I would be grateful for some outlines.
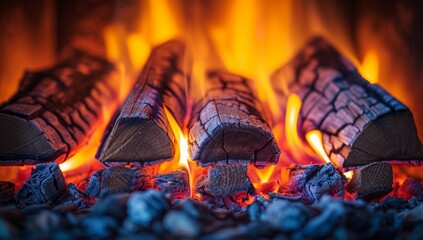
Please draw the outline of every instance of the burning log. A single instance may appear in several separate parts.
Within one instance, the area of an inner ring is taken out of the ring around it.
[[[123,165],[129,163],[142,165],[145,163],[149,163],[173,159],[175,152],[175,138],[165,114],[163,104],[171,112],[181,127],[185,116],[186,107],[185,76],[183,69],[183,64],[185,49],[185,44],[177,40],[172,40],[157,47],[153,50],[146,64],[131,93],[125,103],[109,135],[105,137],[103,143],[98,152],[100,161],[104,164],[108,165],[112,164],[119,165]]]
[[[188,197],[190,195],[189,176],[188,171],[184,168],[182,168],[175,171],[169,173],[163,174],[159,174],[155,176],[156,178],[155,183],[163,193],[169,193],[172,197],[173,198],[178,198],[180,199]]]
[[[73,155],[78,149],[86,143],[97,125],[101,123],[103,116],[102,109],[107,105],[112,111],[116,100],[116,90],[113,84],[117,77],[112,64],[101,59],[78,52],[71,58],[47,70],[33,73],[26,73],[21,82],[18,92],[7,102],[0,106],[0,165],[28,164],[52,161],[61,162]]]
[[[323,133],[323,142],[325,151],[333,163],[346,168],[365,165],[376,161],[395,160],[405,163],[411,162],[415,159],[423,159],[422,145],[418,137],[412,114],[409,109],[376,84],[371,84],[362,78],[354,66],[335,49],[321,38],[315,38],[290,63],[276,71],[272,77],[272,84],[279,97],[282,109],[286,109],[288,94],[297,94],[302,100],[302,106],[299,117],[300,121],[299,125],[304,138],[307,132],[317,129]]]
[[[329,195],[344,198],[344,185],[346,181],[340,170],[335,168],[332,164],[328,163],[327,164],[321,165],[314,164],[314,165],[299,166],[290,170],[288,185],[282,187],[282,192],[290,196],[301,196],[301,200],[305,203],[312,203],[320,199],[324,195]]]
[[[377,162],[368,165],[362,168],[354,170],[354,174],[350,182],[347,186],[347,190],[350,192],[355,192],[358,198],[365,200],[372,200],[383,196],[389,193],[394,189],[392,188],[393,182],[393,174],[391,165],[389,163]]]
[[[268,124],[261,114],[262,112],[262,107],[253,93],[248,83],[248,80],[240,76],[225,72],[213,71],[208,73],[207,79],[208,89],[204,98],[199,101],[194,106],[188,127],[189,131],[189,151],[192,159],[199,161],[200,165],[205,166],[217,162],[223,162],[227,163],[242,162],[253,163],[258,167],[263,167],[269,163],[275,164],[278,160],[280,152],[273,135]]]
[[[32,170],[31,176],[20,189],[16,194],[16,200],[18,204],[22,206],[26,206],[34,204],[52,204],[61,196],[65,193],[67,188],[65,180],[63,175],[59,167],[55,162],[50,164],[37,164],[35,169]]]
[[[251,193],[254,189],[251,182],[247,175],[247,166],[242,164],[238,164],[236,165],[219,165],[213,166],[209,169],[207,182],[205,186],[205,190],[214,196],[229,196],[241,192],[247,193]]]

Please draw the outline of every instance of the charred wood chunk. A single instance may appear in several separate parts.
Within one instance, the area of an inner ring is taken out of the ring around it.
[[[317,129],[322,132],[325,152],[329,155],[331,161],[345,168],[366,165],[375,161],[392,160],[399,160],[405,163],[416,158],[419,163],[423,156],[422,145],[418,137],[413,115],[408,108],[375,83],[371,84],[364,79],[353,65],[333,47],[319,37],[309,43],[292,61],[275,72],[272,77],[272,84],[278,96],[282,110],[286,110],[287,101],[289,94],[296,94],[302,99],[302,106],[299,118],[300,128],[304,137],[307,132]]]
[[[165,213],[171,207],[169,201],[165,198],[163,194],[155,190],[150,189],[144,192],[139,192],[133,193],[129,199],[127,212],[129,221],[141,226],[147,227],[154,221],[160,219]]]
[[[86,143],[96,127],[103,121],[103,108],[108,107],[112,112],[117,102],[116,88],[114,86],[119,75],[116,73],[112,64],[102,59],[87,55],[81,52],[77,52],[69,59],[47,70],[33,73],[26,73],[21,81],[19,90],[10,100],[0,106],[0,165],[7,165],[27,164],[53,161],[61,162],[73,155],[76,151]]]
[[[103,143],[98,152],[99,158],[102,163],[108,165],[121,165],[132,163],[143,164],[173,159],[175,152],[175,138],[165,114],[164,106],[171,112],[181,127],[185,116],[186,106],[185,75],[183,65],[185,50],[185,44],[177,40],[172,40],[157,47],[153,50],[142,72],[129,96],[126,101],[109,135],[104,137]]]
[[[178,198],[180,199],[188,197],[190,194],[189,176],[188,171],[184,168],[182,168],[175,171],[169,173],[163,174],[159,174],[155,176],[156,180],[155,179],[155,183],[159,188],[160,190],[165,193],[169,193],[172,197],[173,198]]]
[[[249,85],[248,80],[242,77],[231,73],[220,71],[212,71],[207,74],[207,88],[206,95],[199,101],[194,106],[188,127],[189,131],[189,150],[191,158],[198,161],[200,165],[206,166],[216,162],[224,162],[228,163],[239,162],[253,163],[259,167],[264,167],[267,163],[275,164],[278,160],[280,152],[273,135],[267,122],[263,117],[263,108],[253,93]]]
[[[147,171],[147,173],[137,168],[132,167],[132,168],[120,166],[113,166],[103,171],[101,179],[100,197],[106,196],[106,195],[114,193],[126,193],[142,189],[146,189],[151,186],[152,176]]]
[[[66,192],[66,183],[62,173],[59,167],[56,163],[51,163],[49,164],[37,164],[30,177],[20,189],[16,194],[16,201],[19,205],[23,206],[27,206],[35,204],[52,204],[61,196]]]
[[[328,195],[335,196],[340,198],[344,198],[344,185],[347,181],[343,176],[342,172],[331,164],[328,163],[323,165],[313,165],[299,166],[291,169],[289,176],[289,182],[284,186],[283,186],[281,191],[285,194],[293,196],[300,196],[303,203],[312,203],[320,199],[324,195]]]
[[[358,198],[368,201],[382,197],[389,193],[393,190],[393,173],[391,165],[389,163],[377,162],[378,163],[373,163],[359,169],[354,170],[354,174],[350,182],[347,187],[348,192],[355,192]]]
[[[11,182],[4,181],[0,181],[0,205],[7,204],[13,202],[15,193],[15,184]]]
[[[100,169],[92,174],[85,190],[85,192],[89,197],[90,198],[95,198],[99,196],[101,189],[101,185],[102,175],[105,169]]]
[[[205,190],[214,196],[229,196],[240,192],[249,193],[253,192],[253,187],[251,182],[247,175],[247,166],[242,164],[237,164],[235,165],[219,165],[213,166],[209,169],[207,182],[205,186]]]
[[[412,177],[408,177],[400,187],[398,190],[401,195],[407,198],[410,198],[414,196],[419,197],[419,196],[423,196],[423,186],[418,179]]]

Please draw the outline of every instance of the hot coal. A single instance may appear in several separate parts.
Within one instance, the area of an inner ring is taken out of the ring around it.
[[[7,204],[13,202],[15,193],[15,184],[10,182],[4,181],[0,181],[0,205]]]
[[[380,162],[376,162],[355,170],[353,177],[347,186],[347,190],[351,192],[355,192],[356,197],[364,200],[369,201],[385,196],[393,190],[392,186],[393,184],[393,174],[391,165],[388,163]]]
[[[30,177],[16,194],[16,199],[17,203],[21,206],[27,206],[35,204],[52,204],[61,196],[66,192],[66,183],[62,173],[59,167],[56,163],[52,163],[48,164],[37,164],[35,169],[33,169]]]
[[[113,193],[128,193],[137,190],[142,189],[146,189],[150,187],[151,178],[149,174],[146,174],[141,170],[137,168],[131,168],[120,166],[113,166],[108,168],[102,172],[101,183],[100,197]]]
[[[189,176],[188,172],[184,167],[166,174],[159,174],[155,176],[155,183],[159,188],[162,192],[170,194],[172,198],[179,199],[185,198],[190,195]]]
[[[291,169],[288,184],[282,187],[281,193],[294,199],[301,195],[301,200],[305,203],[312,203],[320,199],[324,195],[329,195],[343,198],[344,194],[344,185],[346,181],[341,171],[329,163],[322,165],[311,165],[299,166]]]
[[[189,238],[212,239],[324,239],[340,238],[355,239],[385,239],[414,237],[419,236],[423,213],[423,198],[415,197],[407,201],[396,198],[388,198],[381,202],[366,203],[362,200],[348,201],[327,196],[323,196],[312,204],[305,204],[299,201],[274,198],[270,201],[258,195],[250,206],[246,208],[241,208],[236,212],[209,209],[205,203],[192,199],[176,200],[172,202],[166,195],[156,190],[149,190],[144,192],[135,192],[127,194],[111,194],[100,199],[87,211],[81,212],[63,212],[45,208],[35,208],[31,211],[23,210],[14,205],[0,207],[0,235],[1,239],[42,238],[73,239],[89,238],[108,239],[114,238],[127,239],[141,238],[146,239],[185,239]]]
[[[423,186],[418,179],[412,177],[408,177],[400,187],[398,190],[399,194],[407,198],[411,198],[413,196],[423,196]]]
[[[102,175],[105,169],[101,169],[99,170],[98,170],[92,174],[87,186],[85,190],[85,193],[91,198],[95,198],[99,196],[101,189],[101,183]]]

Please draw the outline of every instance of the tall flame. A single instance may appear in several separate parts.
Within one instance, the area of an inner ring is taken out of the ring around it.
[[[365,54],[362,64],[359,68],[360,72],[366,80],[367,80],[371,83],[376,83],[378,82],[379,68],[379,59],[377,55],[374,51],[370,51]]]
[[[289,147],[296,152],[295,150],[299,148],[301,148],[301,141],[299,136],[297,127],[298,123],[298,119],[300,111],[302,104],[302,102],[298,95],[294,94],[291,94],[288,99],[287,104],[286,112],[285,125],[286,139]]]
[[[324,149],[323,144],[322,137],[322,133],[318,130],[312,130],[306,134],[306,139],[309,144],[312,148],[325,162],[329,163],[331,162]]]

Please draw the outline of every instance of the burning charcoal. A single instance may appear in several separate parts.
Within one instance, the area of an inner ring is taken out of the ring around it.
[[[150,180],[149,176],[144,175],[136,168],[129,168],[121,166],[112,166],[105,170],[102,174],[101,180],[101,184],[100,197],[102,197],[108,194],[115,193],[126,193],[134,191],[139,189]]]
[[[328,196],[323,196],[318,203],[319,209],[321,210],[321,214],[309,220],[302,230],[301,233],[303,237],[301,238],[328,238],[334,231],[342,222],[343,218],[345,218],[345,210],[343,205],[341,201],[332,198]]]
[[[166,214],[163,220],[163,224],[165,229],[175,236],[185,238],[192,238],[196,237],[200,234],[201,230],[201,226],[199,221],[194,218],[186,213],[182,211],[171,210]]]
[[[279,230],[283,232],[292,232],[301,229],[312,215],[312,211],[302,203],[293,203],[288,201],[282,200],[274,200],[267,208],[261,216],[261,220],[275,229]]]
[[[200,221],[205,225],[212,222],[216,220],[216,218],[210,210],[201,202],[195,199],[185,199],[183,200],[177,204],[177,208],[179,208],[192,217]]]
[[[408,202],[400,198],[389,196],[388,197],[381,202],[381,203],[385,208],[390,209],[404,209],[408,206]]]
[[[288,195],[284,195],[280,193],[276,192],[270,192],[268,195],[270,200],[278,199],[290,201],[297,202],[301,201],[302,197],[301,195],[295,196]]]
[[[101,189],[101,183],[102,175],[105,169],[100,169],[92,174],[87,186],[85,192],[90,198],[95,198],[99,196]]]
[[[53,204],[58,197],[65,193],[66,189],[66,183],[62,173],[59,167],[55,162],[50,164],[37,164],[35,169],[33,169],[30,177],[17,193],[16,198],[17,203],[22,206],[28,206],[34,204]]]
[[[352,192],[356,192],[358,198],[368,201],[381,197],[389,193],[393,190],[392,186],[393,182],[393,174],[391,165],[387,163],[374,163],[366,166],[362,168],[355,170],[353,177],[350,182],[347,186],[348,191]]]
[[[110,216],[121,222],[127,217],[127,207],[130,195],[125,193],[123,194],[111,194],[108,196],[97,201],[93,206],[92,210],[92,214],[98,215],[109,216]]]
[[[209,234],[201,238],[203,240],[212,240],[217,239],[221,240],[242,239],[265,239],[275,235],[275,231],[269,227],[271,226],[266,225],[261,222],[252,222],[254,223],[243,224],[233,227],[227,227],[219,230],[215,232]]]
[[[21,81],[18,91],[8,102],[0,106],[0,131],[2,136],[0,140],[0,164],[8,165],[15,164],[30,164],[54,161],[62,162],[76,153],[81,147],[85,145],[93,133],[99,126],[104,118],[103,110],[107,108],[112,113],[117,106],[118,84],[120,77],[113,64],[103,59],[80,52],[76,52],[72,57],[49,69],[37,72],[26,73]]]
[[[172,198],[180,199],[188,197],[190,195],[189,176],[188,172],[185,168],[181,168],[177,170],[169,173],[156,175],[155,177],[156,177],[155,183],[159,188],[162,192],[170,194]]]
[[[69,184],[68,185],[68,191],[70,195],[76,199],[80,199],[85,201],[89,201],[89,196],[84,192],[76,187],[75,184],[71,183]]]
[[[111,165],[125,165],[129,163],[140,165],[147,163],[157,162],[174,159],[175,151],[175,137],[165,113],[165,108],[170,111],[179,125],[182,126],[185,117],[186,105],[186,100],[185,75],[186,65],[184,68],[185,43],[179,40],[171,40],[153,49],[135,85],[127,99],[109,135],[104,137],[104,141],[99,149],[98,153],[100,161],[104,164]]]
[[[414,196],[423,196],[423,186],[418,179],[412,177],[408,177],[400,187],[398,190],[400,194],[408,199]]]
[[[118,231],[119,227],[119,226],[115,218],[107,216],[90,215],[81,219],[81,224],[83,229],[87,229],[84,233],[83,239],[84,238],[92,238],[109,239],[113,239]]]
[[[297,94],[303,102],[300,113],[299,129],[305,139],[305,134],[313,130],[321,130],[324,150],[334,164],[347,168],[366,165],[383,159],[394,160],[408,164],[410,160],[416,160],[423,159],[423,149],[417,133],[416,125],[412,114],[408,108],[383,89],[378,84],[371,84],[364,79],[350,61],[322,38],[315,38],[308,43],[294,59],[273,74],[271,81],[277,95],[282,112],[286,111],[288,99],[291,94]]]
[[[217,162],[228,164],[239,162],[247,163],[251,163],[259,167],[263,167],[270,163],[275,164],[279,158],[280,152],[265,116],[263,106],[254,94],[250,86],[249,80],[241,76],[231,73],[223,71],[209,71],[207,74],[205,96],[197,102],[194,105],[188,126],[189,132],[189,152],[192,159],[197,161],[202,166],[207,166]]]
[[[214,165],[209,169],[207,182],[205,188],[205,190],[214,196],[229,196],[240,192],[249,193],[254,189],[247,175],[247,166],[242,164],[237,164],[235,165]]]
[[[0,181],[0,205],[4,205],[13,202],[15,193],[15,184],[10,182],[4,181]]]
[[[282,192],[285,194],[291,195],[295,197],[301,194],[302,201],[305,203],[312,203],[318,200],[324,195],[329,195],[343,198],[344,194],[344,185],[346,180],[339,169],[335,168],[332,164],[328,163],[323,165],[316,165],[298,166],[290,171],[289,183],[285,186],[283,186]]]
[[[423,222],[423,203],[414,208],[407,214],[407,218],[409,221],[416,222]]]
[[[53,211],[47,210],[43,210],[35,216],[29,220],[29,221],[33,223],[34,224],[28,224],[26,225],[27,231],[32,233],[36,235],[34,236],[30,236],[36,239],[45,239],[52,235],[67,225],[65,219],[55,212]]]
[[[155,190],[148,190],[144,192],[136,192],[132,194],[128,202],[128,216],[129,220],[135,223],[145,227],[149,226],[152,222],[162,216],[170,207],[169,201],[159,192]]]
[[[417,196],[419,197],[413,196],[408,202],[408,204],[409,208],[413,208],[423,203],[423,196]]]

